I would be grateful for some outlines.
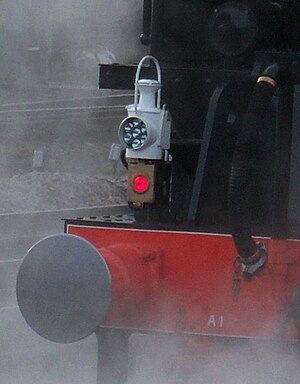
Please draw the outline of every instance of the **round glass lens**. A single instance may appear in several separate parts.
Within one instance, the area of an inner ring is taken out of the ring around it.
[[[149,188],[150,184],[149,180],[146,176],[142,175],[135,176],[132,182],[132,186],[136,193],[145,193]]]
[[[148,136],[147,129],[145,124],[142,120],[137,117],[129,117],[123,121],[120,127],[119,132],[119,136],[121,141],[125,144],[127,148],[135,150],[142,148],[145,144],[147,140]]]

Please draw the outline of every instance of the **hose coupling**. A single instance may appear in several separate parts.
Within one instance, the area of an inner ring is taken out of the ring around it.
[[[257,249],[256,251],[252,256],[248,257],[243,257],[239,256],[239,259],[242,265],[242,268],[243,274],[246,279],[250,279],[258,270],[264,266],[267,261],[268,255],[267,249],[265,244],[261,242],[260,241],[257,245]]]
[[[271,77],[267,76],[261,76],[257,79],[257,83],[262,82],[266,82],[273,86],[274,88],[278,88],[276,87],[278,86],[276,81]]]
[[[265,69],[260,77],[258,77],[257,82],[257,83],[262,82],[266,82],[273,86],[275,88],[277,88],[278,84],[278,77],[279,79],[281,69],[279,64],[278,63],[274,63],[265,68]]]

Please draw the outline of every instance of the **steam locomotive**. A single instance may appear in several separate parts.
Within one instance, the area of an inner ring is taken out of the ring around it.
[[[47,237],[36,244],[28,251],[20,268],[17,281],[17,296],[20,309],[28,324],[40,335],[55,342],[67,343],[79,340],[95,332],[99,346],[98,383],[124,383],[140,357],[153,350],[152,357],[173,363],[167,382],[188,382],[199,365],[214,350],[225,354],[235,345],[256,346],[261,343],[299,349],[300,335],[300,172],[300,122],[300,3],[296,0],[245,0],[231,1],[213,0],[144,0],[142,43],[150,46],[150,54],[137,65],[100,65],[100,88],[135,90],[133,104],[127,106],[128,116],[120,123],[119,135],[123,148],[121,158],[128,171],[128,198],[129,214],[104,217],[65,219],[65,233]]]

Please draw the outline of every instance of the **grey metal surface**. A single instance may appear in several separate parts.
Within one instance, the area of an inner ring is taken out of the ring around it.
[[[84,239],[74,235],[64,234],[50,236],[36,243],[27,253],[20,268],[17,279],[17,297],[20,310],[28,324],[39,334],[49,340],[57,342],[70,342],[77,341],[90,335],[101,322],[106,314],[111,302],[111,275],[105,260],[94,246]]]

